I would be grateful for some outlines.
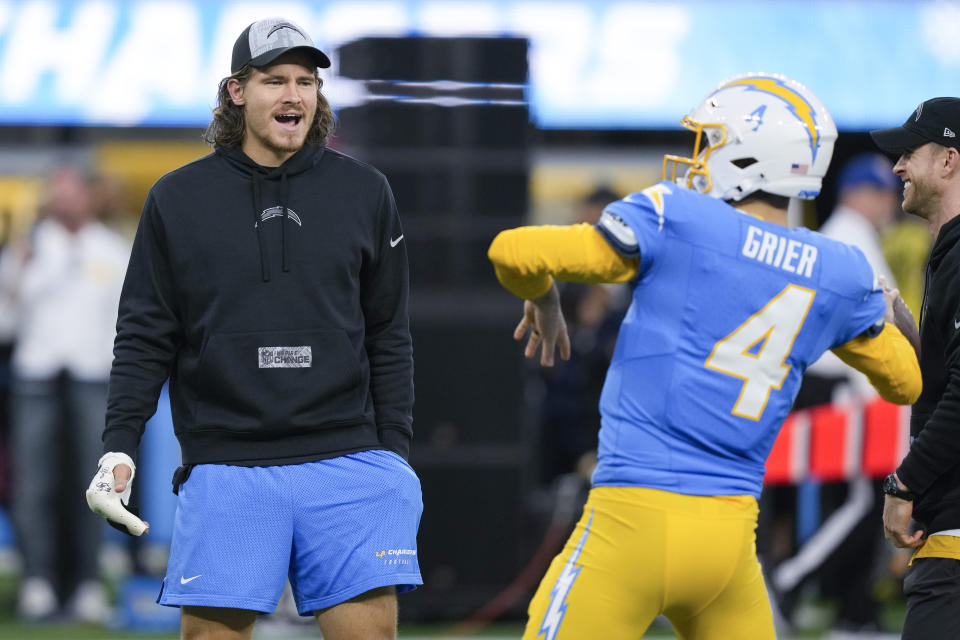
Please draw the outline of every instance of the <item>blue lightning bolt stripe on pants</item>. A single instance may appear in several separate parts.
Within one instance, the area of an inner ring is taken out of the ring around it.
[[[775,640],[772,616],[755,548],[757,501],[751,496],[693,496],[646,488],[602,486],[592,489],[582,516],[563,551],[553,561],[530,605],[524,640],[581,640],[588,637],[609,640],[633,640],[642,636],[654,619],[661,614],[667,616],[681,640],[728,640],[732,638]]]
[[[544,636],[545,640],[554,640],[558,633],[567,607],[566,600],[581,568],[577,563],[589,533],[592,520],[592,511],[583,532],[569,559],[564,564],[562,572],[554,584],[551,594],[551,599],[538,634]]]

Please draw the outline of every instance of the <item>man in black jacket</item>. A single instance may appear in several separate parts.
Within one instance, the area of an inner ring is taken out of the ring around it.
[[[928,262],[920,330],[923,391],[911,414],[911,449],[897,470],[884,481],[885,502],[883,520],[886,537],[897,547],[917,549],[905,578],[904,589],[907,600],[907,611],[902,638],[932,640],[960,637],[960,501],[960,242],[960,110],[960,98],[945,97],[926,100],[901,127],[871,132],[875,143],[883,150],[900,156],[893,170],[904,182],[902,208],[907,212],[927,219],[935,241]],[[912,516],[920,527],[911,534],[908,528]]]
[[[221,82],[214,118],[204,137],[214,145],[214,153],[164,176],[153,186],[145,204],[121,298],[101,465],[86,495],[92,509],[139,536],[148,526],[124,508],[133,477],[135,456],[146,420],[153,414],[161,386],[169,376],[173,417],[184,463],[174,480],[179,499],[169,563],[158,602],[182,608],[183,638],[249,639],[257,613],[273,611],[288,577],[301,615],[315,615],[326,639],[396,637],[396,594],[421,584],[415,538],[422,508],[419,480],[406,461],[412,432],[412,350],[407,317],[408,273],[405,244],[391,190],[381,172],[325,147],[334,116],[322,93],[317,68],[331,64],[300,26],[274,17],[251,24],[234,44],[231,75]]]

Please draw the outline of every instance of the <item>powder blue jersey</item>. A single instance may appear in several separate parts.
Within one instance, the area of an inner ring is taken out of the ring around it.
[[[599,462],[593,478],[594,485],[639,486],[695,495],[760,494],[766,458],[797,393],[804,369],[824,352],[863,333],[880,331],[886,306],[873,271],[859,250],[805,229],[790,229],[744,214],[724,202],[665,181],[608,206],[596,227],[621,255],[640,258],[639,273],[633,282],[632,303],[624,320],[602,394]]]

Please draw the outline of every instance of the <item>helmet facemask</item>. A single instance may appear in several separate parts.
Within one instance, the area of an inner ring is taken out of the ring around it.
[[[687,188],[695,189],[703,193],[709,193],[713,187],[707,163],[712,152],[725,144],[727,139],[726,128],[722,123],[701,123],[695,121],[686,115],[681,122],[684,127],[694,132],[695,136],[693,156],[689,157],[668,154],[664,156],[662,172],[662,179],[673,182],[678,183],[678,172],[681,165],[687,166],[687,171],[680,176]]]

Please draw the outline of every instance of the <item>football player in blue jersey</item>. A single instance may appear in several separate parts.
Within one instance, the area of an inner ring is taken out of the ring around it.
[[[822,102],[802,84],[780,75],[751,73],[719,84],[682,123],[696,134],[693,157],[666,156],[663,181],[608,206],[597,225],[523,227],[500,233],[488,251],[502,285],[524,301],[524,315],[513,336],[520,341],[530,332],[524,353],[547,366],[569,353],[569,343],[553,280],[631,283],[633,300],[622,325],[602,394],[599,460],[583,515],[562,553],[554,560],[530,605],[526,639],[637,638],[662,613],[683,639],[775,638],[772,614],[754,546],[764,462],[798,390],[803,370],[828,349],[865,374],[886,400],[911,404],[922,390],[916,354],[897,326],[891,306],[898,292],[883,289],[861,251],[808,230],[787,227],[789,198],[809,199],[818,195],[838,131]]]

